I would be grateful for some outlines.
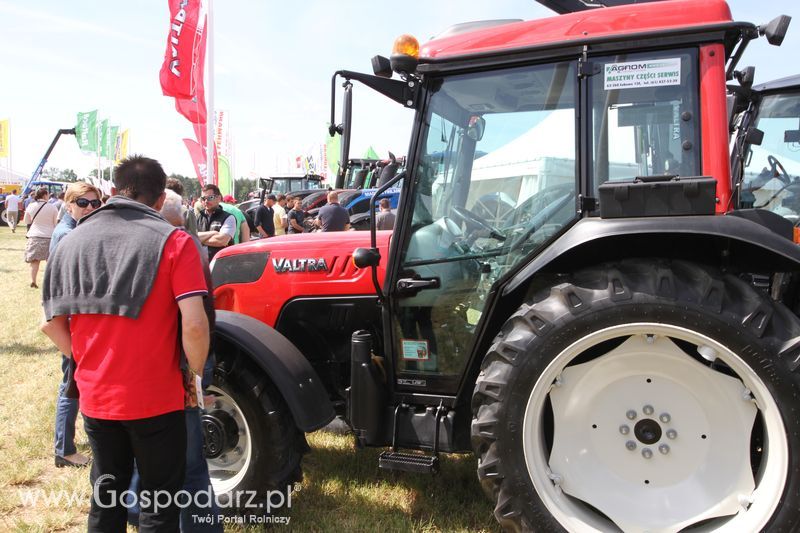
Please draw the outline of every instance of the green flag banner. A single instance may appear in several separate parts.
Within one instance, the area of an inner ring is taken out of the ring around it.
[[[83,151],[96,152],[98,147],[97,124],[97,110],[80,113],[77,114],[76,132],[76,137],[79,147]]]
[[[108,150],[108,139],[109,133],[108,119],[105,119],[100,122],[99,127],[99,152],[101,157],[106,159],[109,157]]]
[[[112,160],[116,159],[116,155],[117,141],[119,133],[119,127],[117,126],[108,127],[109,131],[107,138],[107,158]]]
[[[218,155],[218,186],[223,196],[230,194],[232,194],[232,186],[230,168],[228,160],[225,156]]]
[[[334,176],[338,171],[338,167],[341,148],[341,135],[336,134],[333,136],[328,135],[326,141],[326,147],[328,166],[331,172]]]
[[[363,156],[362,157],[366,159],[379,159],[379,157],[377,153],[371,145],[365,152]]]

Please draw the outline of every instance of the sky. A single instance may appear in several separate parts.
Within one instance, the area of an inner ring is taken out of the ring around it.
[[[407,0],[396,4],[363,0],[301,0],[293,3],[270,0],[213,0],[214,32],[214,105],[229,114],[233,146],[233,162],[235,177],[265,176],[288,171],[295,158],[325,141],[330,114],[331,75],[340,68],[371,73],[370,57],[379,54],[389,57],[394,39],[405,32],[416,36],[422,44],[454,23],[477,20],[514,18],[528,20],[553,14],[532,0]],[[30,176],[59,128],[74,128],[77,112],[98,109],[98,117],[130,131],[130,150],[160,160],[167,173],[194,175],[192,163],[181,139],[194,137],[190,123],[175,111],[172,99],[162,95],[158,79],[169,28],[168,0],[107,1],[95,0],[0,0],[0,120],[10,119],[11,158],[0,159],[0,166]],[[408,148],[412,112],[356,83],[354,88],[352,156],[361,155],[370,145],[384,158],[390,151],[403,156]],[[757,83],[797,73],[796,54],[800,47],[800,19],[796,19],[781,48],[770,47],[764,38],[750,44],[740,66],[755,64]],[[733,0],[729,2],[735,20],[763,23],[780,14],[800,17],[800,5],[794,0]],[[48,167],[73,168],[81,178],[97,167],[97,157],[81,153],[73,137],[62,138],[49,158]]]

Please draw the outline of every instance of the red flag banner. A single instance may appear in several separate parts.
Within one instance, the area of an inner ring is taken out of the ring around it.
[[[160,80],[163,94],[171,97],[190,99],[196,96],[196,77],[195,72],[202,61],[198,61],[201,55],[200,44],[204,50],[203,32],[204,24],[198,25],[201,8],[201,0],[169,0],[170,16],[170,27],[165,55],[160,74]],[[202,75],[199,83],[202,87]]]
[[[198,39],[194,57],[194,65],[192,69],[192,82],[193,92],[191,97],[186,98],[176,97],[175,104],[176,110],[188,120],[194,124],[203,123],[207,123],[207,115],[206,104],[204,94],[204,77],[206,42],[206,33],[201,31]],[[205,26],[205,20],[204,18],[203,29]],[[202,144],[207,144],[203,140]]]
[[[207,182],[207,162],[206,151],[203,145],[191,139],[184,138],[183,141],[189,152],[191,158],[199,181],[200,181],[201,187]],[[218,154],[215,146],[213,155],[214,159],[215,169],[218,168]],[[219,175],[215,172],[215,178]]]
[[[198,180],[200,181],[201,187],[205,185],[207,174],[206,156],[205,152],[200,144],[193,140],[184,138],[183,141],[187,149],[188,150],[194,166]]]

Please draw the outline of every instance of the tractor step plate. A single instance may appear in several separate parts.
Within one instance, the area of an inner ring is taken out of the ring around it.
[[[423,473],[437,473],[439,469],[439,461],[437,456],[431,455],[425,455],[410,453],[383,451],[379,457],[379,468],[385,470],[394,470]]]

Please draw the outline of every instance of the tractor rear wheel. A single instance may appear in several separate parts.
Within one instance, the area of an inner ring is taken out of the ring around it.
[[[700,525],[704,531],[794,530],[800,526],[800,419],[796,413],[799,394],[800,320],[789,311],[735,276],[691,263],[654,260],[631,260],[581,271],[525,304],[506,322],[486,357],[473,396],[472,443],[479,458],[478,475],[487,494],[496,502],[495,516],[506,530],[628,531],[676,531]]]

